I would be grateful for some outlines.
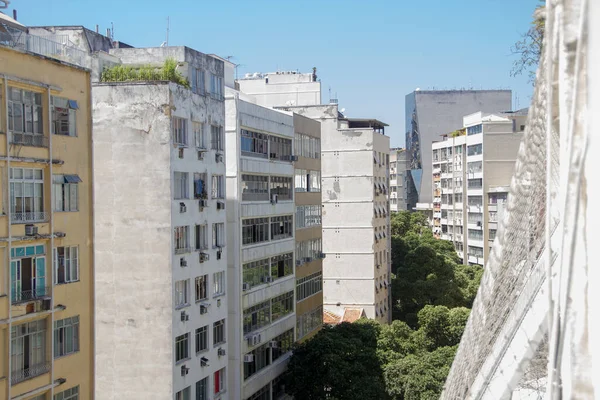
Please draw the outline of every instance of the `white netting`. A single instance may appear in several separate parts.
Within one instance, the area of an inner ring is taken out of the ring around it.
[[[555,196],[559,180],[558,164],[559,160],[558,146],[559,136],[555,133],[548,138],[546,130],[548,99],[545,59],[543,55],[536,81],[536,87],[529,113],[526,129],[519,151],[503,220],[499,224],[498,235],[485,268],[480,287],[442,395],[443,399],[462,400],[476,395],[470,390],[493,348],[502,342],[510,339],[511,333],[516,331],[528,306],[528,301],[534,298],[545,281],[546,274],[544,264],[541,258],[545,246],[546,208],[547,186],[553,187],[551,196]],[[550,140],[551,158],[548,176],[550,180],[547,185],[547,139]],[[553,208],[551,222],[552,230],[558,223],[558,213]],[[532,352],[538,348],[539,342],[532,339]]]

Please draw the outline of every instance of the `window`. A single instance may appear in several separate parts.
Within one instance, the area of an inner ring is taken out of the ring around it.
[[[296,260],[302,263],[309,262],[319,257],[322,250],[322,241],[320,237],[319,239],[315,239],[299,242],[296,243]]]
[[[482,124],[478,124],[480,125],[470,126],[472,127],[467,127],[467,135],[471,135],[475,134],[482,133]]]
[[[293,274],[293,253],[289,253],[285,254],[281,254],[276,256],[271,257],[271,270],[270,275],[274,280],[280,278]]]
[[[293,329],[291,329],[276,337],[271,340],[278,344],[272,350],[272,360],[274,361],[290,351],[293,345],[294,341],[294,333]]]
[[[271,364],[271,355],[270,357],[271,350],[269,342],[264,344],[248,353],[254,356],[253,362],[248,363],[244,363],[244,379],[247,379]]]
[[[189,305],[189,280],[185,279],[187,280],[182,280],[175,282],[175,307],[177,308]]]
[[[269,195],[269,176],[254,175],[242,174],[242,201],[266,201],[270,200]]]
[[[320,192],[321,190],[321,176],[320,171],[314,171],[310,170],[308,174],[308,191],[311,192]]]
[[[188,387],[180,391],[175,394],[175,400],[191,400],[191,387]]]
[[[195,225],[195,249],[201,251],[199,250],[204,250],[208,248],[207,225]]]
[[[490,241],[494,241],[496,237],[497,233],[497,230],[495,229],[490,229],[489,232],[489,239]]]
[[[467,154],[468,156],[481,155],[482,153],[482,144],[478,144],[474,145],[471,145],[467,147]]]
[[[213,223],[213,233],[212,231],[213,248],[221,248],[225,246],[225,224],[223,223]]]
[[[468,179],[468,188],[471,189],[481,189],[482,187],[482,179],[480,178],[478,179]]]
[[[265,283],[265,277],[270,275],[270,259],[268,258],[250,262],[243,265],[243,282],[248,284],[252,286],[256,286]]]
[[[195,147],[198,149],[206,149],[205,139],[204,132],[204,125],[200,122],[192,121],[192,128],[193,130]]]
[[[196,400],[207,400],[209,399],[208,390],[208,377],[206,377],[196,383]]]
[[[243,245],[254,244],[269,241],[269,218],[251,218],[242,220],[242,241]]]
[[[247,400],[270,400],[271,398],[271,387],[270,383],[269,383],[256,392],[250,396]],[[274,396],[273,398],[275,399],[280,398]]]
[[[32,322],[11,326],[11,364],[12,385],[27,379],[46,373],[50,370],[50,364],[47,360],[46,356],[47,352],[46,347],[46,318]]]
[[[174,228],[174,234],[175,254],[181,254],[190,252],[189,230],[189,226],[180,226]]]
[[[219,76],[212,74],[211,75],[211,85],[210,90],[211,90],[210,94],[212,98],[219,100],[223,100],[223,78]]]
[[[319,159],[320,157],[320,139],[313,137],[300,133],[295,133],[294,151],[296,155],[308,158]]]
[[[215,199],[223,199],[224,197],[224,180],[222,175],[212,175],[212,198]]]
[[[468,246],[468,255],[471,256],[482,258],[483,258],[483,248],[471,246]]]
[[[190,82],[191,80],[192,91],[197,94],[204,95],[205,93],[205,74],[203,70],[199,68],[191,67],[191,77]]]
[[[481,241],[483,240],[483,231],[480,230],[468,229],[468,238],[472,240],[476,240]]]
[[[225,392],[226,388],[225,372],[225,368],[222,368],[222,369],[215,372],[214,375],[214,394],[217,394]]]
[[[74,387],[58,393],[54,395],[54,400],[79,400],[79,385]]]
[[[225,273],[224,271],[220,271],[213,274],[213,295],[216,296],[223,295],[225,292]]]
[[[323,325],[323,308],[324,307],[320,306],[304,314],[300,315],[297,319],[297,338],[299,339],[305,336],[309,333]]]
[[[467,165],[468,174],[469,173],[475,173],[482,172],[482,161],[479,161],[475,162],[469,162]]]
[[[259,329],[271,323],[270,308],[270,300],[268,300],[248,308],[243,311],[243,329],[244,335],[254,331]]]
[[[63,98],[51,96],[52,114],[51,132],[54,134],[68,136],[77,136],[76,125],[76,114],[78,107],[77,101]]]
[[[8,93],[8,113],[9,131],[13,133],[13,141],[21,144],[38,146],[42,145],[41,137],[43,133],[43,119],[42,94],[14,88],[9,88]]]
[[[293,215],[286,215],[284,216],[271,217],[271,240],[278,240],[293,237]]]
[[[188,177],[188,172],[174,172],[174,199],[185,199],[189,198]]]
[[[200,328],[196,329],[195,334],[195,349],[196,353],[198,353],[204,351],[208,349],[208,325],[207,325]]]
[[[43,196],[44,190],[43,169],[14,168],[10,168],[10,186],[12,223],[44,221],[46,217],[44,210],[44,201]]]
[[[173,140],[174,144],[182,146],[187,146],[188,144],[187,124],[187,120],[182,118],[174,117],[172,118]]]
[[[211,125],[211,146],[212,150],[222,151],[223,149],[223,130],[221,126],[219,126]]]
[[[175,342],[175,350],[176,362],[180,362],[189,358],[189,333],[176,337]]]
[[[78,175],[53,175],[54,205],[53,210],[58,212],[67,211],[78,211],[78,183],[82,182]]]
[[[273,322],[293,312],[294,310],[294,293],[295,292],[291,291],[271,299],[271,318]]]
[[[195,278],[195,302],[200,301],[206,299],[208,296],[208,275],[204,275]]]
[[[213,346],[215,346],[220,344],[225,343],[226,339],[225,334],[225,319],[221,319],[223,320],[216,321],[213,325]]]
[[[306,206],[296,206],[296,229],[298,229],[315,226],[321,225],[321,209],[322,209],[320,205],[308,205]]]
[[[53,250],[55,284],[62,284],[71,282],[75,282],[79,280],[78,246],[67,246],[63,247],[58,247]]]
[[[207,197],[207,189],[206,187],[207,177],[205,173],[194,173],[194,198],[197,199],[206,199]]]
[[[292,140],[275,136],[269,136],[269,158],[284,161],[291,161],[292,149]]]
[[[54,321],[54,356],[55,358],[74,353],[79,351],[79,315],[65,319]]]
[[[322,291],[323,282],[322,277],[322,272],[320,271],[296,280],[296,295],[297,301],[300,301]]]
[[[245,156],[257,157],[262,158],[267,158],[268,154],[268,141],[269,136],[265,134],[241,129],[241,154]]]
[[[276,195],[278,196],[278,200],[293,200],[292,189],[292,177],[271,176],[270,181],[270,192],[271,196]]]

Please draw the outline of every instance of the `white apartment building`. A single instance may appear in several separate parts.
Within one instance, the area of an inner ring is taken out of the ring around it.
[[[433,233],[439,238],[452,241],[459,256],[465,264],[474,264],[483,266],[487,260],[497,229],[498,222],[502,217],[510,183],[527,115],[527,109],[508,113],[493,114],[479,112],[463,117],[463,129],[444,135],[442,141],[434,142],[432,146],[433,198]]]
[[[294,163],[297,159],[293,151],[294,127],[292,114],[267,108],[254,104],[249,97],[233,89],[226,88],[227,195],[229,311],[229,388],[233,399],[276,399],[284,392],[280,376],[285,370],[295,338],[296,319],[295,310],[295,240]]]
[[[112,49],[112,61],[136,66],[152,64],[159,72],[167,57],[176,59],[180,73],[191,83],[189,88],[167,81],[144,81],[118,82],[119,76],[93,84],[93,130],[95,227],[94,232],[96,294],[95,390],[97,399],[236,399],[227,386],[228,348],[228,308],[226,214],[223,75],[224,63],[220,60],[185,47]]]
[[[314,105],[321,104],[321,83],[317,80],[316,68],[313,68],[313,73],[300,73],[296,71],[283,71],[267,73],[247,73],[244,78],[236,80],[239,90],[247,95],[252,96],[256,104],[267,107],[280,106]]]
[[[390,188],[388,195],[391,212],[407,211],[408,194],[409,187],[406,174],[408,173],[406,154],[406,150],[402,148],[392,148],[390,151],[389,161],[390,165]]]

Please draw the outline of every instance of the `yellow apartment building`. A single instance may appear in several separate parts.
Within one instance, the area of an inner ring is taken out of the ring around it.
[[[89,70],[23,49],[44,40],[24,33],[18,35],[20,42],[0,39],[0,260],[2,271],[0,275],[0,399],[47,400],[93,399],[93,296],[92,216],[91,201],[92,186],[90,74]]]
[[[297,323],[296,336],[297,341],[303,341],[311,337],[321,328],[323,321],[323,299],[322,260],[324,256],[322,249],[322,235],[321,212],[322,208],[321,191],[321,152],[320,148],[321,128],[321,122],[293,113],[295,134],[294,151],[298,158],[294,163],[295,173],[295,190],[296,224],[295,238],[296,244],[296,319]]]

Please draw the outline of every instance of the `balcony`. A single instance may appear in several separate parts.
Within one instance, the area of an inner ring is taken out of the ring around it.
[[[11,212],[11,223],[14,224],[35,223],[44,222],[49,218],[49,213],[41,211],[37,212]]]
[[[12,304],[18,304],[36,300],[40,300],[50,298],[51,290],[51,286],[46,286],[28,290],[22,290],[12,293]]]
[[[29,379],[48,373],[51,369],[51,361],[46,361],[36,364],[32,365],[26,368],[20,369],[16,371],[12,371],[11,376],[11,385],[14,385]]]
[[[48,137],[41,134],[18,133],[12,132],[10,138],[10,144],[15,145],[19,145],[35,147],[42,147],[46,148],[49,147]]]

